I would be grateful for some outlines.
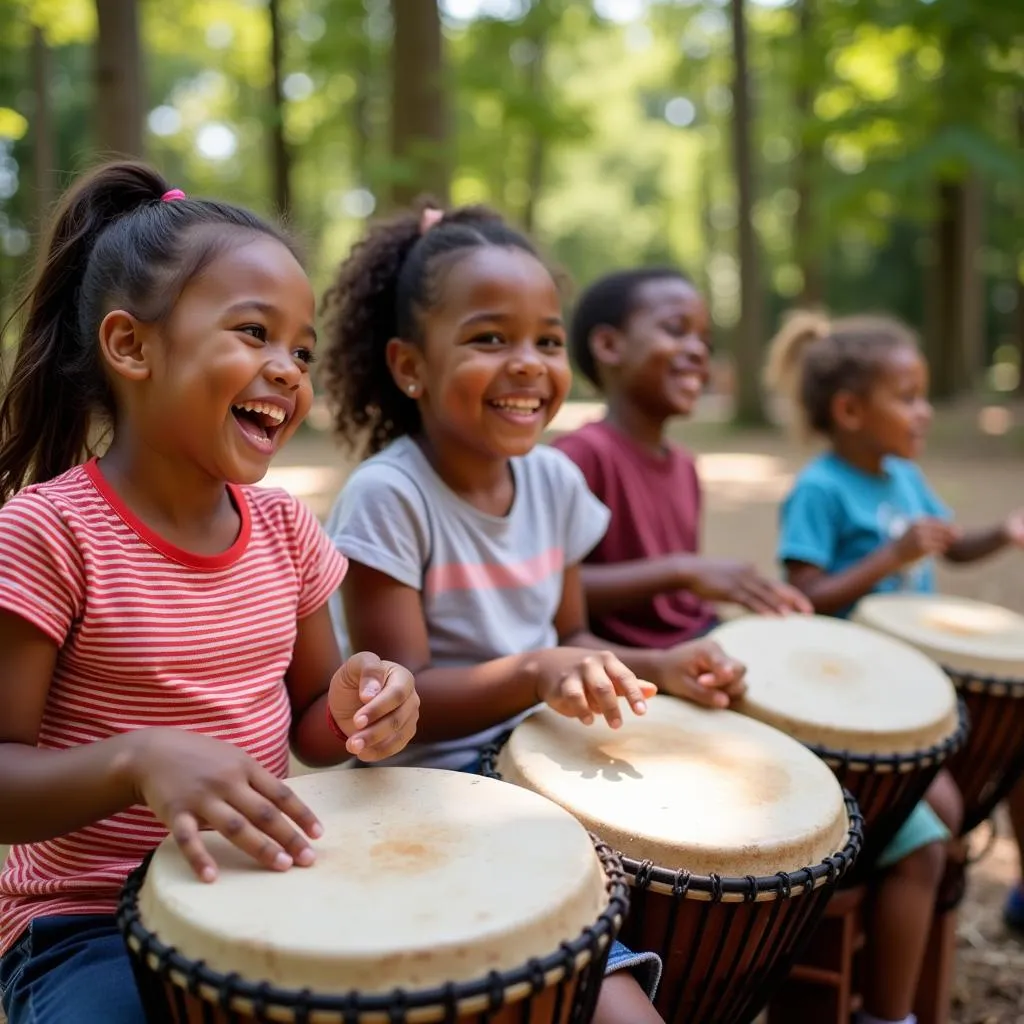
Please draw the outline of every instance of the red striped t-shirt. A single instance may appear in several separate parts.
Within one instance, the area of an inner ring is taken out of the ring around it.
[[[246,751],[279,778],[287,776],[290,706],[283,678],[292,659],[298,620],[320,608],[340,583],[347,565],[306,507],[281,489],[230,487],[242,526],[231,548],[215,556],[195,555],[169,544],[142,523],[117,496],[93,461],[46,483],[26,488],[0,509],[0,608],[28,620],[60,646],[38,740],[41,748],[62,749],[146,727],[182,727],[230,742]],[[64,914],[110,914],[128,873],[168,834],[146,807],[135,806],[80,831],[43,842],[14,847],[0,875],[0,953],[5,952],[34,917]]]

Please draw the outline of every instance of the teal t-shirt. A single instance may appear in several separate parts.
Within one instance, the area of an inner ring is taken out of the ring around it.
[[[840,573],[899,536],[916,520],[925,517],[952,518],[949,510],[933,492],[916,463],[895,457],[885,458],[880,475],[868,474],[830,452],[814,459],[801,471],[781,508],[778,561],[801,561],[815,566],[830,574]],[[874,592],[904,591],[930,593],[935,591],[934,560],[926,558],[878,582]],[[844,617],[850,613],[852,606],[839,613]]]

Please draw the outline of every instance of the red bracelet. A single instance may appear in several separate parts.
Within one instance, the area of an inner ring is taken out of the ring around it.
[[[349,738],[347,734],[341,729],[331,711],[329,703],[325,703],[327,723],[330,730],[338,739],[346,742]]]

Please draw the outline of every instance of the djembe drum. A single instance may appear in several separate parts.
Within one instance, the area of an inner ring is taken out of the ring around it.
[[[860,602],[855,613],[857,622],[914,646],[944,668],[967,707],[972,729],[965,745],[950,761],[949,769],[960,789],[964,803],[964,836],[986,820],[1024,772],[1024,617],[997,606],[967,599],[930,595],[891,594],[869,596]]]
[[[774,726],[805,744],[832,768],[842,786],[854,795],[864,819],[865,849],[856,873],[859,877],[886,847],[948,759],[963,744],[967,722],[952,685],[936,664],[911,646],[849,622],[814,615],[774,619],[750,616],[721,625],[709,635],[730,655],[747,665],[747,694],[735,710]]]
[[[670,697],[655,696],[644,715],[613,731],[603,720],[588,727],[545,708],[535,713],[484,754],[484,771],[547,797],[565,808],[620,853],[633,892],[622,940],[633,949],[654,951],[662,957],[664,971],[654,1005],[669,1024],[748,1024],[763,1007],[821,914],[831,892],[855,859],[861,840],[859,813],[824,764],[798,743],[769,727],[726,711],[709,711]]]
[[[534,794],[484,778],[438,770],[381,768],[372,771],[320,773],[290,781],[325,826],[314,866],[281,873],[266,872],[217,834],[204,837],[221,870],[215,884],[198,882],[177,847],[168,839],[130,879],[124,890],[118,915],[149,1021],[158,1024],[220,1024],[270,1021],[324,1024],[415,1024],[432,1021],[501,1024],[586,1024],[591,1020],[611,944],[629,900],[618,858],[560,807]]]

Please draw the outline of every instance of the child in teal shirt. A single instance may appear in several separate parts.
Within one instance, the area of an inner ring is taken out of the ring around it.
[[[965,532],[958,528],[916,464],[933,413],[927,397],[928,372],[911,331],[889,318],[861,316],[832,321],[820,314],[800,313],[790,318],[772,343],[766,375],[769,385],[787,396],[807,432],[826,439],[830,450],[812,460],[798,476],[781,509],[778,555],[789,582],[804,592],[818,613],[846,617],[861,598],[873,592],[934,592],[934,557],[960,562],[974,561],[1024,539],[1024,515],[1018,512],[992,529]],[[962,813],[959,793],[949,773],[940,772],[923,802],[917,806],[880,859],[873,917],[865,951],[864,1007],[859,1024],[911,1024],[913,1004],[946,855],[946,842],[958,832]]]

